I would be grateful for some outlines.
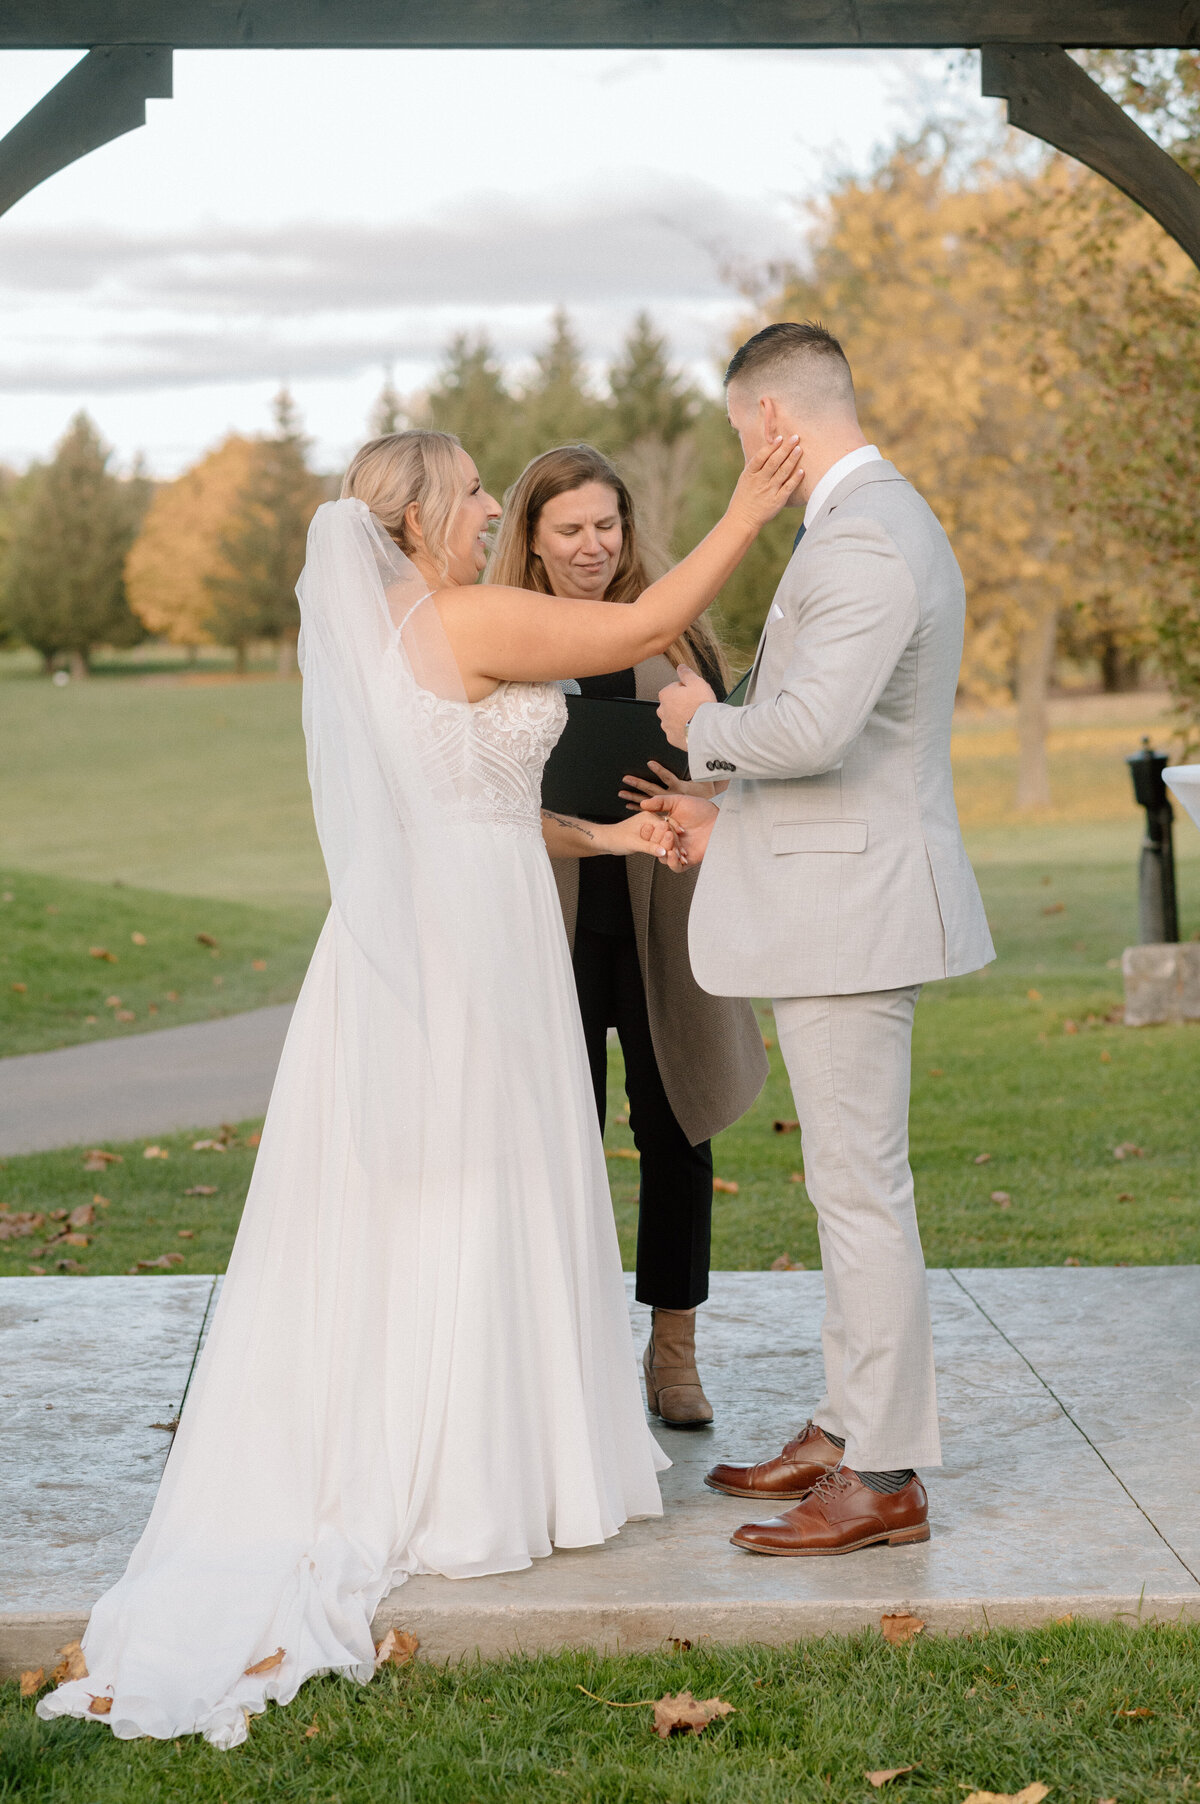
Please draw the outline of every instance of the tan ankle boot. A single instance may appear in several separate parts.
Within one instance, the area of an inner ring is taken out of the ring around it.
[[[702,1389],[695,1361],[695,1310],[668,1310],[655,1308],[652,1313],[651,1335],[643,1359],[648,1404],[651,1412],[669,1425],[681,1427],[701,1427],[713,1422],[713,1411]]]

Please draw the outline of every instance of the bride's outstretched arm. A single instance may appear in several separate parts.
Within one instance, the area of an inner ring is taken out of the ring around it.
[[[628,667],[665,650],[714,599],[762,529],[782,508],[803,477],[796,439],[765,447],[746,463],[724,516],[692,552],[630,605],[562,599],[525,590],[489,585],[445,589],[436,596],[438,611],[468,692],[482,682],[543,681],[600,674]]]
[[[543,809],[541,815],[543,836],[551,859],[577,858],[608,854],[648,853],[669,860],[675,846],[675,831],[667,819],[655,819],[651,814],[639,814],[631,819],[614,823],[597,823]]]

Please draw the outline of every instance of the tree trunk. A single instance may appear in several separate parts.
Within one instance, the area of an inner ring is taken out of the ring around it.
[[[42,651],[42,674],[48,677],[52,676],[54,672],[56,659],[59,654],[55,651]]]
[[[1050,806],[1051,798],[1047,752],[1048,716],[1048,699],[1057,635],[1057,611],[1054,605],[1043,601],[1036,606],[1022,632],[1018,646],[1017,689],[1019,753],[1016,804],[1018,811]]]
[[[235,670],[237,674],[242,675],[246,674],[248,666],[248,650],[246,642],[240,641],[235,645]]]
[[[293,634],[283,634],[277,642],[277,675],[281,678],[289,678],[295,674],[298,666],[297,655],[297,636]]]
[[[90,676],[90,668],[87,650],[72,649],[70,653],[70,674],[73,679],[82,679]]]

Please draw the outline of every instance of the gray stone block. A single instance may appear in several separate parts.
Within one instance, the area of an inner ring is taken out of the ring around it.
[[[1200,942],[1142,944],[1126,948],[1122,957],[1125,998],[1124,1025],[1135,1027],[1181,1020],[1200,1020]]]

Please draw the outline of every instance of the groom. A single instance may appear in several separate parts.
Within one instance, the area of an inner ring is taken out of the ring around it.
[[[913,1014],[923,982],[973,971],[995,956],[981,900],[960,836],[950,772],[950,727],[963,641],[965,588],[947,537],[925,501],[861,433],[850,369],[839,343],[818,324],[777,323],[754,335],[735,354],[726,376],[728,416],[747,457],[777,435],[800,436],[804,477],[789,503],[804,517],[763,631],[744,708],[724,706],[690,669],[661,694],[659,714],[669,741],[687,750],[693,779],[731,779],[720,804],[673,795],[646,805],[671,814],[689,865],[704,861],[691,911],[690,948],[696,979],[713,994],[770,996],[802,1132],[807,1187],[816,1212],[827,1297],[822,1334],[826,1391],[803,1430],[775,1457],[753,1465],[717,1465],[706,1479],[711,1488],[783,1510],[737,1530],[733,1544],[766,1555],[817,1555],[928,1539],[927,1499],[915,1468],[941,1463],[926,1274],[915,1214],[907,1135]]]

